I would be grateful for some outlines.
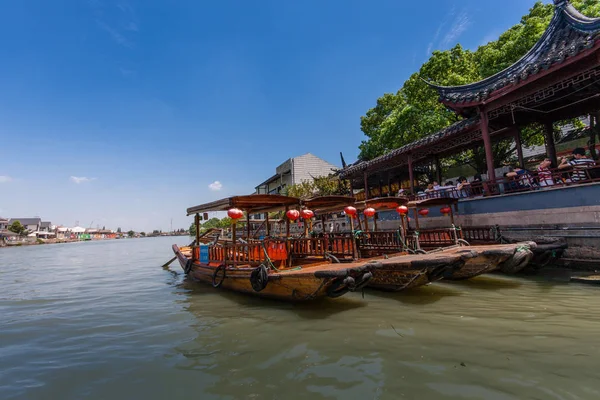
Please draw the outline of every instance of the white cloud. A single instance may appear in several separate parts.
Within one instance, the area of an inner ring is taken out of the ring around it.
[[[71,176],[70,179],[73,182],[77,184],[79,184],[92,181],[96,179],[96,178],[81,177]]]
[[[469,17],[466,12],[467,11],[462,11],[457,17],[454,22],[450,29],[445,36],[442,42],[442,48],[446,48],[450,45],[453,45],[456,40],[466,31],[471,22]]]
[[[12,178],[9,176],[4,175],[0,175],[0,183],[7,183],[12,181]]]
[[[213,191],[219,191],[221,190],[223,185],[222,184],[220,181],[214,181],[214,182],[208,185],[209,189]]]

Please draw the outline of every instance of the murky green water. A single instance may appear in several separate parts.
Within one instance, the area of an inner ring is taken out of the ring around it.
[[[405,293],[389,294],[367,291],[363,300],[360,293],[314,304],[290,305],[228,293],[188,281],[174,263],[172,273],[159,268],[171,256],[170,245],[173,238],[161,238],[0,249],[0,399],[184,399],[401,399],[600,399],[600,287],[491,276],[460,283],[439,283]]]

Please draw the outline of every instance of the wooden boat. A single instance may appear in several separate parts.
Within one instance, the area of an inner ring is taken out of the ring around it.
[[[466,261],[464,266],[460,270],[456,270],[445,279],[468,279],[486,273],[498,270],[508,274],[513,274],[523,269],[531,260],[533,256],[533,252],[537,246],[535,242],[524,242],[501,245],[492,244],[479,246],[470,246],[468,242],[464,240],[461,229],[455,226],[453,214],[459,199],[448,197],[441,197],[410,201],[407,206],[413,211],[415,223],[415,230],[409,232],[409,236],[413,237],[413,245],[417,250],[426,249],[436,251],[446,248],[457,248],[474,249],[478,255]],[[443,206],[443,213],[449,216],[451,225],[449,228],[420,230],[419,217],[424,215],[419,211],[436,206]]]
[[[402,234],[397,232],[386,232],[385,238],[376,231],[377,227],[376,218],[373,222],[373,229],[369,229],[369,222],[367,217],[362,221],[357,217],[357,224],[358,230],[354,230],[353,218],[351,218],[351,227],[352,231],[348,234],[339,234],[331,235],[332,238],[346,237],[351,239],[358,266],[366,264],[374,275],[366,286],[389,291],[399,291],[425,285],[441,279],[445,276],[451,275],[455,270],[460,269],[473,254],[456,252],[430,255],[409,255],[404,250]],[[408,203],[408,199],[401,197],[390,197],[370,199],[359,203],[354,203],[354,199],[346,197],[337,202],[332,197],[325,207],[325,199],[314,199],[305,203],[314,207],[318,214],[329,212],[339,212],[344,206],[353,205],[358,210],[363,211],[367,208],[376,208],[380,210],[394,209]]]
[[[301,208],[299,199],[278,195],[249,195],[231,197],[187,209],[187,215],[195,214],[195,222],[197,229],[196,244],[183,248],[173,245],[173,250],[186,274],[196,280],[233,291],[284,300],[297,301],[311,300],[324,297],[338,297],[350,291],[358,290],[365,286],[373,275],[366,266],[327,262],[327,251],[330,247],[326,240],[294,239],[289,237],[289,227],[290,219],[286,219],[286,238],[271,238],[267,222],[267,237],[263,240],[241,243],[237,241],[235,224],[232,225],[231,241],[225,243],[217,242],[202,245],[199,230],[199,213],[214,211],[246,211],[247,221],[252,213],[266,213],[268,220],[268,212],[282,209],[286,211]],[[351,252],[345,251],[342,244],[340,254],[352,256]],[[250,230],[250,223],[246,223],[248,238],[252,237]]]

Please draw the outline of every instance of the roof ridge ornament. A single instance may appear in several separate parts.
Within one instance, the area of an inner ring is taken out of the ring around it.
[[[554,4],[557,6],[561,6],[566,4],[564,3],[570,3],[570,0],[554,0]]]

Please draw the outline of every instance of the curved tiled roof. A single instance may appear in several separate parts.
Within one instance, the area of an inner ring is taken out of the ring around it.
[[[339,171],[341,178],[348,177],[360,171],[383,164],[392,159],[424,147],[432,145],[460,133],[473,126],[479,124],[479,116],[459,121],[435,133],[401,147],[393,150],[383,155],[368,161],[360,161],[345,168]]]
[[[436,89],[440,96],[440,101],[452,104],[480,102],[489,98],[492,93],[509,85],[520,83],[551,67],[594,47],[600,40],[600,18],[590,18],[585,16],[572,6],[568,0],[555,0],[555,13],[547,29],[540,39],[529,52],[513,65],[494,75],[475,83],[459,86],[446,87],[436,85],[430,82],[427,83]]]

